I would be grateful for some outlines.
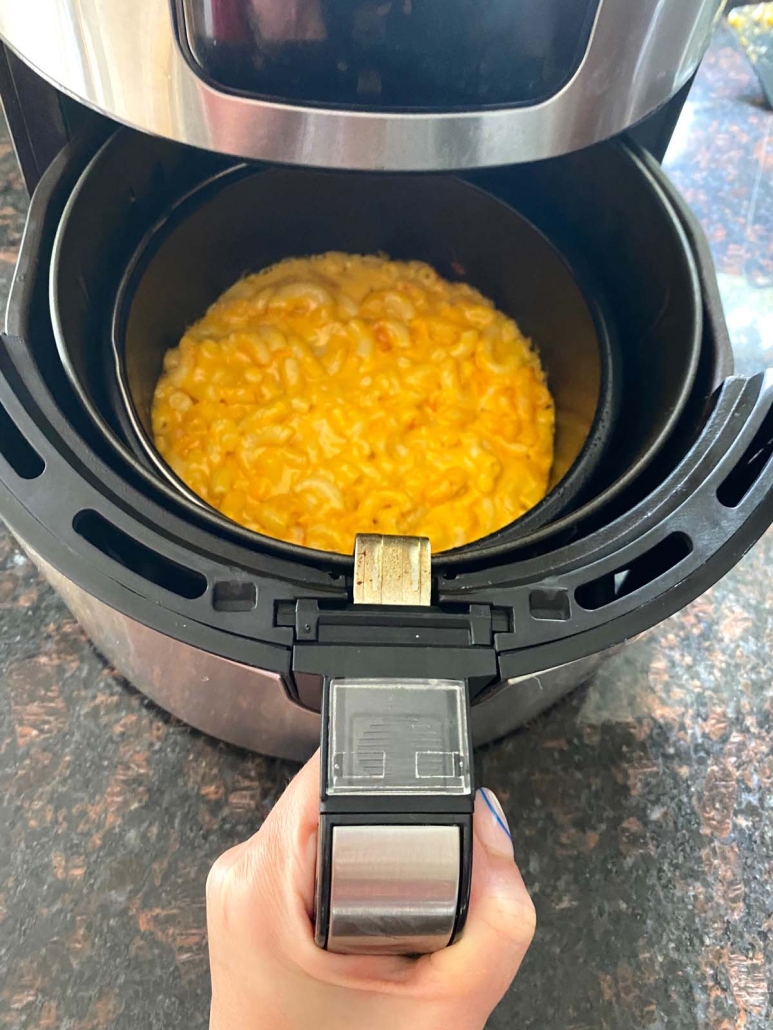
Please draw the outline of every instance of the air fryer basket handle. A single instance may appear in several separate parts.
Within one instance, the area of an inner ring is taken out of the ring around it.
[[[396,676],[394,667],[380,676],[372,661],[361,676],[326,677],[323,690],[321,741],[320,825],[317,875],[315,939],[320,946],[339,953],[416,954],[439,950],[456,939],[464,926],[470,887],[473,787],[468,685],[465,680],[422,677],[417,664],[415,676]],[[354,604],[359,608],[428,608],[431,600],[430,542],[426,538],[362,535],[356,537],[354,560]]]

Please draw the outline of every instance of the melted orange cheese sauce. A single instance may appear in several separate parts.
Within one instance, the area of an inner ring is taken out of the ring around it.
[[[332,253],[308,258],[290,259],[243,279],[221,296],[166,356],[151,411],[155,445],[173,470],[194,492],[229,518],[260,533],[314,548],[351,554],[357,532],[429,536],[434,552],[460,546],[502,528],[534,506],[546,493],[553,457],[554,407],[537,355],[515,323],[469,285],[445,281],[427,264]]]

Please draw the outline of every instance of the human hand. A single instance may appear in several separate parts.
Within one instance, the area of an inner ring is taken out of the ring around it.
[[[463,938],[449,948],[422,957],[337,955],[320,949],[314,943],[313,910],[319,800],[319,759],[318,754],[297,774],[256,835],[222,855],[213,866],[207,884],[207,911],[212,984],[210,1030],[442,1030],[480,1030],[510,984],[533,938],[535,910],[514,860],[512,844],[503,814],[492,794],[479,792],[475,799],[472,884],[469,913]]]

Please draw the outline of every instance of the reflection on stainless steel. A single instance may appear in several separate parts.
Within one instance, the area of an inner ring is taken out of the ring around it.
[[[128,125],[197,146],[265,160],[339,168],[408,170],[466,168],[533,160],[578,149],[619,132],[661,105],[689,79],[702,55],[724,0],[601,0],[587,53],[573,78],[555,97],[534,106],[460,113],[382,113],[296,106],[221,93],[207,86],[186,63],[175,37],[170,0],[136,0],[132,4],[85,0],[0,0],[0,36],[23,58],[59,88]]]
[[[459,826],[338,826],[333,829],[330,916],[328,950],[346,953],[424,953],[441,949],[449,943],[455,923],[459,885],[461,840]]]
[[[225,741],[266,754],[299,760],[306,760],[319,745],[320,717],[292,703],[278,675],[229,660],[178,641],[123,615],[81,589],[33,552],[27,549],[33,561],[58,592],[101,652],[139,689],[160,706],[197,728]]]
[[[622,644],[560,666],[508,680],[482,702],[473,707],[471,713],[474,745],[479,746],[505,736],[524,723],[534,718],[572,690],[586,682],[592,677],[601,665],[626,645]]]
[[[281,42],[285,41],[304,42],[323,40],[327,36],[319,0],[295,0],[291,2],[284,0],[250,0],[250,6],[256,31],[262,40],[269,42]]]

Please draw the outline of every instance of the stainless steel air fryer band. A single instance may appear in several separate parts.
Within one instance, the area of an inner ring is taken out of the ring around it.
[[[719,0],[600,0],[585,53],[573,77],[559,92],[538,104],[477,110],[413,113],[338,109],[333,106],[304,106],[244,96],[215,89],[198,76],[182,51],[171,0],[136,0],[132,4],[87,0],[0,0],[0,37],[41,75],[66,93],[128,125],[198,147],[263,160],[322,167],[370,170],[436,170],[481,167],[536,160],[577,150],[623,131],[666,102],[694,73],[706,47],[714,21],[724,4]]]

